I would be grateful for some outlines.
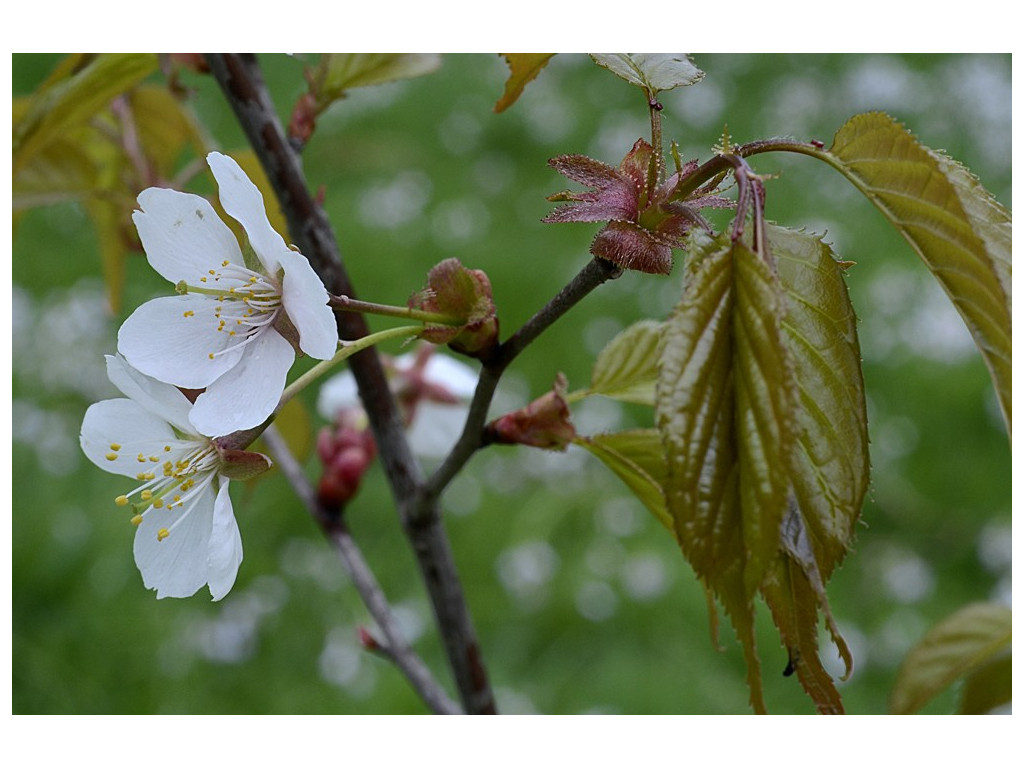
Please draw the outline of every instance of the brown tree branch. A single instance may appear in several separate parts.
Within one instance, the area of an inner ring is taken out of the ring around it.
[[[319,525],[339,556],[369,612],[385,637],[385,642],[377,649],[403,672],[424,702],[437,714],[460,714],[460,710],[437,683],[426,666],[405,640],[386,597],[343,520],[321,505],[312,486],[282,437],[275,427],[270,426],[262,435],[277,465],[282,471],[298,497]]]
[[[379,449],[382,463],[402,524],[415,553],[466,713],[493,713],[493,695],[491,691],[449,545],[443,529],[436,499],[426,504],[415,501],[421,497],[422,474],[410,452],[398,410],[376,351],[371,349],[354,355],[349,361]],[[291,238],[317,271],[330,294],[356,296],[346,273],[334,235],[324,213],[310,193],[300,165],[300,159],[287,140],[261,76],[255,57],[249,54],[205,54],[205,58],[261,162],[288,221]],[[336,312],[340,338],[360,338],[369,332],[364,318],[357,313]]]

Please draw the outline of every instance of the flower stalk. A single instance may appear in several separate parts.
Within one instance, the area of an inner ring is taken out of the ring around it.
[[[423,330],[421,326],[401,326],[371,334],[355,340],[343,340],[339,341],[340,348],[332,358],[322,361],[306,372],[285,388],[279,401],[278,410],[297,394],[331,370],[334,366],[361,351],[381,342],[397,338],[410,338],[421,334]]]

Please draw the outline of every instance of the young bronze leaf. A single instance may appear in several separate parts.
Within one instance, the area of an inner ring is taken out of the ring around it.
[[[869,113],[854,117],[838,131],[828,157],[889,219],[914,248],[946,290],[967,325],[989,368],[1008,429],[1011,423],[1011,317],[1010,306],[1011,214],[990,196],[967,170],[947,157],[920,144],[915,137],[884,113]]]
[[[647,405],[654,405],[654,389],[658,374],[658,360],[660,348],[662,324],[651,320],[644,320],[631,325],[612,339],[599,354],[595,362],[588,394],[597,394],[623,401]]]
[[[784,304],[778,278],[764,260],[742,243],[723,238],[697,244],[682,299],[665,326],[665,345],[657,390],[657,416],[667,458],[666,500],[684,554],[702,580],[726,606],[747,658],[751,700],[756,711],[763,711],[759,665],[753,633],[753,600],[768,569],[779,556],[779,534],[789,487],[786,461],[794,439],[793,409],[796,397],[782,329]]]
[[[770,247],[787,300],[783,327],[798,389],[799,407],[796,412],[798,435],[793,456],[792,486],[822,581],[826,582],[849,548],[869,482],[869,464],[866,405],[855,316],[840,267],[828,246],[817,237],[771,225],[766,228]]]
[[[890,712],[894,714],[913,714],[956,680],[980,668],[1004,654],[1011,646],[1012,614],[1010,606],[992,603],[976,603],[963,608],[934,626],[907,656],[901,668],[890,699]]]
[[[596,435],[592,437],[577,437],[574,442],[587,450],[599,459],[621,479],[662,525],[674,533],[673,521],[666,507],[664,491],[666,468],[660,435],[656,429],[636,429],[616,433]]]
[[[504,93],[494,107],[494,111],[499,113],[510,107],[521,95],[526,85],[535,78],[555,54],[547,53],[505,53],[501,55],[509,66],[510,74],[505,86]]]

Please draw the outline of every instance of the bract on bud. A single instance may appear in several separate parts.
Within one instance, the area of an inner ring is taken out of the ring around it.
[[[487,436],[493,442],[507,444],[522,444],[545,449],[564,451],[577,434],[570,420],[570,410],[566,399],[567,381],[564,375],[559,372],[552,390],[521,409],[503,416],[490,423],[486,429]]]
[[[490,282],[484,271],[466,269],[457,258],[448,258],[429,270],[427,288],[413,296],[409,303],[410,307],[445,316],[449,320],[444,323],[428,324],[421,338],[435,344],[447,344],[454,350],[471,357],[485,358],[498,343],[499,325]]]
[[[257,452],[222,447],[216,439],[214,443],[221,461],[220,473],[231,480],[245,481],[251,479],[268,470],[272,467],[273,463],[269,457]]]

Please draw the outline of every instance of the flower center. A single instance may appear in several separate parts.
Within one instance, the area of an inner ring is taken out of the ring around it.
[[[238,264],[225,260],[221,264],[219,269],[210,269],[207,274],[200,277],[198,286],[181,282],[176,287],[179,293],[192,293],[210,296],[216,303],[213,316],[217,331],[231,337],[231,341],[218,350],[209,352],[208,356],[211,360],[230,351],[244,346],[255,340],[264,329],[273,325],[283,307],[280,287],[272,278]],[[183,313],[186,318],[196,317],[193,309]]]
[[[129,493],[116,497],[115,504],[119,506],[131,505],[135,512],[130,522],[138,526],[143,520],[144,515],[153,509],[165,509],[170,510],[188,506],[213,480],[220,461],[215,447],[208,441],[188,441],[175,444],[165,444],[157,454],[137,451],[136,460],[141,468],[135,478],[142,483]],[[128,443],[111,443],[107,459],[114,461],[123,454],[130,455],[141,446]],[[157,534],[162,541],[187,516],[187,510],[168,528],[161,529]],[[143,447],[151,450],[153,443],[147,440]]]

